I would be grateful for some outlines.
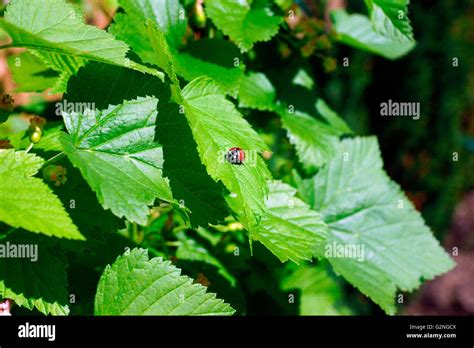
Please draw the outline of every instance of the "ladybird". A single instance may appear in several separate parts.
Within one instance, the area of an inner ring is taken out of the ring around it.
[[[228,150],[225,156],[226,159],[228,163],[239,165],[243,164],[245,157],[245,155],[244,150],[238,147],[233,147]]]

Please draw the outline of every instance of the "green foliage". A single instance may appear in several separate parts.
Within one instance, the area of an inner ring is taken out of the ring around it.
[[[80,67],[84,65],[86,61],[85,59],[74,57],[76,56],[71,56],[60,54],[54,52],[42,51],[30,50],[33,54],[41,59],[46,66],[60,74],[56,82],[52,87],[51,93],[61,93],[65,92],[67,88],[67,84],[70,77],[76,74]]]
[[[315,211],[311,210],[309,206],[300,200],[294,197],[296,193],[296,189],[286,184],[276,181],[269,184],[270,190],[268,199],[266,201],[267,213],[260,226],[251,236],[254,239],[259,241],[271,251],[283,262],[290,260],[298,264],[303,260],[311,260],[319,243],[325,239],[327,234],[327,227],[319,214]]]
[[[67,214],[58,198],[54,195],[49,187],[39,179],[32,176],[38,172],[44,162],[40,157],[20,151],[8,150],[0,150],[0,190],[1,194],[0,207],[0,220],[16,228],[23,228],[30,231],[60,238],[79,239],[84,239]]]
[[[370,19],[363,15],[359,14],[349,14],[343,10],[337,10],[332,13],[332,17],[335,29],[338,35],[339,41],[350,46],[376,54],[377,54],[389,59],[396,59],[406,54],[415,47],[415,41],[412,40],[405,34],[398,31],[387,32],[381,29],[385,25],[392,22],[376,7],[376,8],[371,20],[376,21],[375,25]],[[395,27],[392,23],[390,27]],[[380,31],[375,31],[377,27]]]
[[[251,73],[243,79],[240,85],[239,98],[239,106],[242,107],[254,108],[260,110],[267,110],[271,111],[275,109],[276,90],[265,75],[261,73]]]
[[[283,278],[280,285],[283,290],[292,292],[297,289],[300,292],[298,296],[299,300],[300,315],[347,315],[351,313],[344,295],[343,288],[341,284],[328,269],[324,263],[319,263],[315,265],[304,264],[291,272]]]
[[[210,178],[205,167],[201,162],[191,130],[184,115],[179,112],[178,104],[170,104],[160,110],[157,119],[156,133],[159,141],[162,145],[164,158],[163,173],[169,179],[173,195],[179,202],[190,210],[190,215],[191,224],[195,226],[205,226],[210,223],[216,224],[225,218],[228,213],[223,196],[223,187]],[[167,130],[172,126],[173,132]]]
[[[195,57],[190,54],[184,53],[177,53],[173,55],[173,60],[177,74],[188,81],[191,81],[196,78],[202,76],[206,76],[212,78],[216,82],[228,93],[234,96],[237,94],[240,82],[244,75],[243,70],[237,67],[228,67],[202,60]],[[215,47],[206,47],[211,51],[225,49],[217,46]]]
[[[52,52],[56,54],[72,56],[89,60],[93,60],[116,65],[125,66],[142,71],[154,73],[152,70],[125,59],[129,47],[124,43],[115,39],[112,35],[93,26],[86,25],[76,12],[73,6],[62,0],[39,0],[33,7],[30,1],[14,0],[7,8],[5,15],[0,22],[0,26],[8,33],[12,40],[12,45],[16,47],[25,47],[40,51]]]
[[[324,31],[318,19],[308,20],[291,1],[244,0],[204,1],[205,21],[194,1],[154,0],[118,0],[119,7],[107,31],[85,23],[79,8],[63,0],[11,0],[0,23],[12,42],[2,48],[23,47],[29,50],[9,58],[9,67],[19,91],[63,93],[43,100],[41,95],[26,105],[16,105],[10,96],[2,95],[0,110],[0,242],[33,243],[41,250],[38,261],[7,259],[0,263],[0,297],[11,299],[19,306],[45,314],[146,315],[224,315],[254,313],[261,300],[256,294],[263,293],[277,314],[356,314],[359,310],[346,290],[352,284],[390,315],[396,313],[395,298],[397,291],[413,291],[425,281],[450,270],[454,265],[401,188],[386,175],[376,138],[356,136],[344,118],[345,112],[335,113],[322,98],[329,100],[337,87],[323,94],[327,78],[320,75],[335,61],[332,47],[337,41],[392,59],[403,56],[416,46],[408,16],[408,0],[365,0],[369,16],[338,11],[333,14],[335,34]],[[245,158],[242,164],[230,163],[226,155],[231,148],[242,148]],[[338,255],[337,246],[363,249],[362,255]],[[289,308],[283,292],[298,292],[298,305]],[[298,22],[279,16],[295,6]],[[71,293],[81,294],[78,304],[68,302],[68,277]],[[29,141],[30,124],[37,128],[37,138]],[[348,96],[348,106],[359,102],[359,97]],[[330,102],[339,111],[341,103]]]
[[[159,258],[148,259],[147,251],[142,249],[133,249],[120,256],[112,266],[106,268],[100,280],[95,302],[95,315],[232,315],[235,310],[211,293],[206,293],[206,288],[201,285],[192,283],[192,279],[180,275],[180,270],[167,261]]]
[[[267,178],[270,178],[270,174],[260,154],[264,150],[268,149],[258,135],[241,115],[230,101],[226,100],[223,92],[215,82],[208,78],[198,78],[186,86],[183,91],[185,113],[198,148],[199,154],[210,176],[215,180],[220,180],[230,192],[236,195],[243,208],[243,218],[245,224],[250,231],[257,226],[265,212],[264,199],[268,192]],[[226,152],[233,147],[239,147],[247,151],[248,164],[240,166],[230,164],[225,159]]]
[[[211,265],[217,268],[218,273],[228,281],[231,286],[235,286],[237,281],[235,277],[227,270],[225,266],[204,247],[194,240],[187,237],[183,234],[178,235],[178,239],[181,243],[176,252],[176,256],[179,260],[192,261],[196,262],[196,261]]]
[[[298,156],[304,167],[309,172],[313,172],[335,154],[338,137],[341,132],[336,129],[306,114],[297,111],[292,113],[285,110],[281,112],[282,124],[287,131],[290,142],[295,146]],[[318,134],[317,138],[313,134]]]
[[[278,31],[283,18],[275,16],[269,7],[267,0],[261,0],[251,1],[225,0],[221,1],[217,0],[210,0],[206,2],[206,13],[223,33],[229,36],[238,45],[242,52],[250,50],[256,42],[270,40]]]
[[[63,112],[64,121],[69,134],[63,136],[62,142],[69,159],[79,169],[86,180],[95,192],[105,209],[109,209],[120,218],[124,216],[130,221],[145,224],[148,212],[148,205],[153,204],[156,198],[172,202],[172,195],[167,181],[162,175],[162,166],[163,158],[161,146],[154,141],[155,133],[156,111],[158,100],[151,97],[145,98],[141,97],[135,100],[127,101],[120,105],[112,106],[102,111],[91,110],[81,115]]]
[[[371,298],[387,312],[393,314],[395,310],[395,296],[397,288],[403,291],[411,291],[420,285],[420,279],[430,279],[451,269],[455,265],[443,250],[411,203],[401,191],[399,186],[390,179],[383,170],[383,165],[377,141],[373,138],[344,139],[340,144],[336,155],[313,178],[304,180],[300,187],[300,191],[313,208],[321,213],[330,230],[325,246],[318,249],[319,256],[327,258],[337,272]],[[364,248],[363,256],[350,258],[344,257],[337,257],[334,250],[337,245],[359,246]]]
[[[127,14],[126,18],[122,15],[115,17],[115,21],[120,21],[125,23],[121,20],[135,18],[144,21],[148,19],[152,20],[158,24],[158,26],[165,36],[169,45],[173,47],[179,47],[181,43],[186,30],[187,22],[183,8],[178,1],[166,0],[141,0],[137,1],[127,0],[120,0],[119,5],[124,9]]]
[[[324,100],[318,99],[316,103],[315,107],[320,116],[336,131],[338,135],[353,134],[353,132],[342,118],[330,108]]]
[[[37,237],[33,238],[27,237],[25,233],[19,235],[15,233],[14,235],[2,240],[2,244],[6,249],[10,245],[34,247],[37,246],[35,258],[9,258],[3,259],[0,263],[0,297],[11,299],[18,305],[31,310],[36,309],[44,314],[59,315],[69,315],[66,269],[67,269],[67,260],[64,252],[55,245]]]
[[[175,73],[189,81],[201,76],[207,76],[212,78],[227,92],[233,95],[237,93],[243,73],[242,68],[234,66],[234,59],[240,57],[234,46],[225,41],[216,39],[200,40],[191,45],[184,51],[178,51],[178,42],[183,40],[183,33],[173,31],[174,24],[154,16],[150,17],[141,11],[137,11],[134,7],[126,7],[126,14],[118,14],[114,19],[114,23],[109,30],[120,39],[128,43],[144,62],[158,66],[170,75]],[[208,55],[209,50],[216,52],[215,56],[222,57],[216,61],[216,58],[210,59]],[[168,33],[174,33],[171,41]],[[169,65],[173,66],[173,73],[171,73]]]
[[[413,34],[408,15],[408,8],[409,0],[366,0],[367,5],[372,23],[376,32],[377,32],[384,36],[390,37],[397,41],[413,41]]]
[[[168,86],[160,80],[151,75],[147,75],[142,73],[121,67],[93,62],[89,62],[87,65],[78,71],[77,75],[71,78],[68,83],[68,88],[64,100],[70,103],[80,103],[80,105],[93,105],[99,110],[104,110],[110,105],[117,105],[121,104],[126,100],[136,99],[140,97],[146,98],[152,96],[159,100],[158,107],[168,101],[170,97],[170,91]],[[95,86],[95,88],[90,88],[90,86]]]
[[[52,71],[39,59],[29,52],[24,52],[16,56],[10,56],[8,62],[9,68],[13,75],[14,80],[17,85],[16,91],[21,92],[40,92],[48,88],[53,87],[58,76],[54,71]]]

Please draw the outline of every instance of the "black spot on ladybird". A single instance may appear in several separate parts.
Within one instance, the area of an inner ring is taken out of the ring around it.
[[[225,158],[227,162],[232,164],[239,165],[243,164],[245,157],[245,155],[244,150],[238,147],[233,147],[228,150],[225,156]]]

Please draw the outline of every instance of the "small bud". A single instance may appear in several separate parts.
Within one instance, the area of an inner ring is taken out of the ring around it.
[[[29,139],[33,144],[37,144],[41,139],[43,135],[43,127],[46,122],[43,118],[36,116],[29,118],[30,124],[28,128],[28,133]]]
[[[12,111],[14,107],[14,100],[12,96],[8,94],[2,94],[0,97],[0,109],[9,110],[7,111]]]
[[[206,287],[209,287],[211,284],[209,280],[205,277],[203,273],[198,273],[198,275],[195,281],[194,280],[195,285],[197,283],[202,285]]]
[[[203,8],[203,0],[196,0],[192,10],[192,14],[191,21],[194,26],[199,29],[202,29],[206,27],[206,23],[207,19]]]

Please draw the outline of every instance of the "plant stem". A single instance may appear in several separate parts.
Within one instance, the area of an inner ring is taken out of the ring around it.
[[[64,151],[55,155],[49,159],[43,164],[42,168],[43,168],[61,159],[66,156],[65,152]]]
[[[5,49],[15,47],[11,44],[8,44],[4,45],[0,45],[0,49]]]
[[[133,234],[133,239],[132,237],[133,242],[136,242],[138,231],[138,226],[136,222],[133,222],[132,228]]]
[[[32,142],[25,151],[27,153],[33,148],[34,144]]]

